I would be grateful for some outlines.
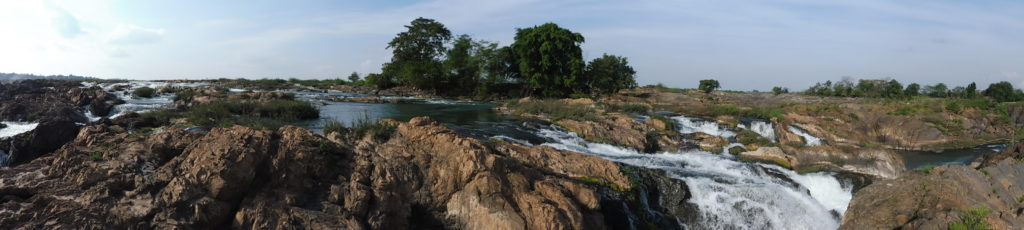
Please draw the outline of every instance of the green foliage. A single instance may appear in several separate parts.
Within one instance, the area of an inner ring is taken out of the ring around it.
[[[454,42],[453,46],[447,53],[447,58],[443,63],[445,71],[445,75],[441,83],[446,87],[443,93],[455,95],[463,95],[470,94],[476,87],[479,83],[481,71],[479,61],[474,56],[475,48],[473,40],[467,35],[460,35]]]
[[[319,118],[319,110],[309,102],[292,100],[275,100],[264,102],[248,102],[226,101],[219,100],[193,106],[183,114],[189,121],[207,129],[215,127],[223,127],[232,124],[238,124],[275,129],[280,126],[282,122],[296,122],[311,119]]]
[[[931,117],[922,119],[926,122],[932,124],[933,127],[937,129],[941,132],[946,135],[958,135],[962,134],[965,129],[963,123],[963,121],[959,119],[955,119],[943,120]]]
[[[776,86],[777,87],[773,87],[772,92],[774,95],[778,95],[782,94],[789,93],[789,89],[787,88],[780,87]]]
[[[187,102],[192,100],[197,94],[198,93],[194,90],[190,89],[187,89],[183,90],[179,90],[175,95],[173,99],[175,102],[180,101],[185,101]]]
[[[673,88],[665,86],[663,83],[656,83],[658,84],[645,86],[646,87],[650,87],[655,89],[661,92],[674,93],[685,93],[685,90],[680,88]]]
[[[544,97],[564,97],[574,92],[580,92],[584,88],[586,83],[580,79],[583,75],[585,66],[580,45],[585,40],[582,35],[560,27],[552,22],[530,28],[523,28],[517,29],[514,42],[511,47],[517,59],[519,71],[531,95],[540,95]]]
[[[898,81],[894,80],[872,79],[860,79],[856,85],[853,84],[853,79],[845,76],[842,80],[834,84],[830,80],[823,83],[817,83],[806,91],[807,94],[821,96],[852,97],[885,98],[905,98],[906,91]]]
[[[96,152],[94,152],[90,154],[89,157],[92,161],[99,161],[103,159],[103,157],[102,153]]]
[[[585,75],[588,82],[589,89],[596,94],[612,94],[624,89],[638,87],[635,79],[636,71],[629,65],[628,61],[625,57],[603,54],[602,57],[594,59],[586,66]]]
[[[929,165],[929,166],[924,167],[919,170],[922,172],[928,174],[934,169],[938,166],[933,165]]]
[[[451,32],[442,24],[432,19],[417,18],[408,25],[406,31],[400,33],[388,43],[388,48],[392,49],[393,55],[391,62],[384,64],[381,75],[387,76],[387,79],[374,79],[378,80],[385,80],[389,82],[375,82],[378,83],[388,83],[392,80],[397,80],[404,85],[425,89],[438,89],[444,86],[444,71],[441,59],[446,52],[445,44],[452,39]],[[381,84],[380,86],[391,86],[388,84]]]
[[[151,98],[155,96],[156,94],[156,90],[152,88],[148,87],[141,87],[136,89],[131,93],[136,97],[147,98]]]
[[[949,90],[946,84],[942,83],[938,83],[938,84],[930,86],[925,87],[924,91],[923,93],[931,97],[941,98],[948,97],[949,93]]]
[[[912,84],[907,85],[906,89],[904,90],[904,94],[907,96],[913,97],[918,96],[921,94],[921,89],[919,84],[915,83],[910,83]]]
[[[514,102],[508,104],[508,107],[520,114],[535,114],[548,116],[552,121],[556,121],[564,119],[573,120],[588,120],[592,121],[597,120],[596,114],[596,110],[590,106],[579,104],[570,104],[560,100],[554,99],[545,99],[543,100],[536,100],[522,103]]]
[[[348,76],[348,80],[353,83],[358,82],[360,80],[360,76],[357,72],[353,72]]]
[[[736,138],[737,142],[747,145],[755,144],[759,146],[770,146],[775,145],[771,141],[750,130],[744,129],[737,133]]]
[[[365,84],[377,87],[379,89],[384,89],[393,87],[398,85],[397,80],[393,77],[389,75],[385,75],[373,73],[367,75],[364,79]]]
[[[654,119],[662,121],[665,125],[666,129],[665,131],[669,133],[677,133],[678,129],[677,125],[674,120],[671,119],[667,117],[660,115],[655,115],[651,116],[651,119]]]
[[[893,111],[889,113],[889,115],[910,116],[916,115],[917,111],[916,107],[907,105],[909,106],[902,106]]]
[[[392,136],[396,129],[396,127],[392,125],[383,124],[370,118],[368,115],[364,114],[362,118],[358,119],[349,127],[347,127],[342,123],[332,119],[325,121],[323,132],[326,134],[335,133],[352,135],[356,137],[362,137],[369,135],[375,140],[382,141],[386,141]]]
[[[991,177],[991,175],[989,171],[982,169],[983,170],[979,170],[985,175]]]
[[[961,214],[960,220],[949,225],[948,224],[948,229],[953,230],[974,230],[991,229],[988,223],[985,222],[985,217],[991,213],[991,211],[988,207],[979,206],[963,212]]]
[[[608,111],[616,111],[630,113],[638,114],[642,114],[646,113],[649,109],[647,105],[643,104],[635,104],[632,103],[628,104],[608,104]]]
[[[984,95],[993,99],[998,102],[1003,102],[1018,101],[1022,100],[1022,96],[1019,91],[1015,91],[1011,83],[1004,81],[999,82],[991,84],[983,93]]]
[[[700,80],[698,89],[706,93],[710,93],[715,90],[719,88],[720,88],[720,83],[716,80],[710,79],[706,79],[704,80]]]

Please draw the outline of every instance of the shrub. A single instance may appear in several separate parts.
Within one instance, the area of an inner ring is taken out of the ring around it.
[[[246,102],[224,101],[215,101],[194,106],[183,114],[190,121],[205,128],[210,128],[220,126],[228,126],[232,124],[238,124],[275,129],[280,126],[282,122],[296,122],[311,119],[319,118],[319,110],[309,102],[289,100],[274,100],[265,102]]]
[[[179,90],[174,97],[173,100],[177,102],[178,101],[191,101],[193,97],[194,97],[198,94],[194,90],[188,89],[186,90]]]
[[[99,161],[103,159],[103,157],[101,153],[98,152],[94,152],[90,154],[89,157],[92,161]]]
[[[759,146],[768,146],[773,145],[771,141],[750,130],[745,130],[745,129],[736,134],[736,141],[745,145],[755,144]]]
[[[659,120],[665,123],[665,128],[667,132],[674,133],[678,132],[678,128],[674,120],[671,119],[667,117],[659,115],[655,115],[650,118],[654,119]]]
[[[156,95],[156,90],[152,88],[146,87],[142,87],[135,89],[132,93],[133,95],[137,97],[147,98],[151,98]]]

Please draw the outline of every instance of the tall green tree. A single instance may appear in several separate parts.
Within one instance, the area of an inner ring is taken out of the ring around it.
[[[716,80],[711,79],[707,79],[705,80],[700,80],[698,89],[699,89],[706,93],[710,93],[716,89],[720,88],[720,83]],[[830,81],[829,84],[831,83]]]
[[[480,70],[481,74],[479,84],[476,91],[478,97],[482,98],[485,97],[505,95],[506,96],[516,96],[519,92],[517,91],[520,79],[518,65],[514,58],[514,54],[510,47],[499,47],[497,43],[485,41],[478,41],[473,43],[477,52],[475,56],[480,66]]]
[[[971,82],[965,89],[963,93],[964,94],[963,97],[968,98],[973,98],[978,96],[977,87],[975,82]]]
[[[603,54],[602,57],[594,59],[587,65],[585,73],[586,78],[589,82],[588,84],[592,92],[598,94],[612,94],[624,89],[633,88],[637,86],[635,79],[636,71],[629,65],[628,61],[625,57]]]
[[[575,92],[580,92],[586,84],[579,79],[583,74],[585,65],[580,44],[584,42],[584,37],[580,34],[560,27],[553,23],[547,23],[542,25],[530,28],[523,28],[517,29],[515,41],[512,45],[518,64],[519,71],[525,82],[529,94],[539,94],[545,97],[563,97]]]
[[[455,39],[452,48],[448,50],[447,57],[444,61],[445,73],[445,77],[441,83],[446,87],[441,93],[452,95],[466,95],[471,93],[476,87],[479,82],[480,74],[481,70],[478,58],[475,56],[476,52],[473,40],[467,35],[461,35]]]
[[[904,91],[904,94],[907,96],[913,97],[921,95],[920,94],[920,85],[917,83],[912,83],[908,85]]]
[[[983,93],[984,95],[992,98],[998,102],[1004,102],[1015,101],[1022,100],[1019,96],[1015,91],[1011,83],[1004,81],[999,82],[991,84]]]
[[[353,72],[348,76],[348,80],[352,83],[357,83],[360,79],[360,77],[358,73],[357,72]]]
[[[928,96],[933,97],[943,98],[948,96],[949,92],[949,90],[946,84],[942,83],[938,83],[938,84],[931,86],[926,87],[926,88],[925,92]]]
[[[384,65],[381,75],[386,75],[388,79],[396,79],[403,84],[423,89],[436,89],[442,86],[443,79],[445,75],[441,60],[446,51],[445,44],[451,40],[452,36],[450,31],[442,24],[432,19],[417,18],[406,27],[407,31],[399,33],[392,41],[388,43],[388,48],[392,49],[393,55],[391,62]]]

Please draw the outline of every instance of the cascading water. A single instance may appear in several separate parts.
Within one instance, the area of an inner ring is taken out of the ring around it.
[[[700,219],[686,224],[689,229],[833,229],[838,228],[841,218],[852,196],[851,186],[845,186],[829,173],[814,173],[801,175],[778,166],[736,161],[730,154],[716,154],[700,151],[658,154],[643,154],[631,149],[605,144],[589,142],[568,131],[554,126],[538,130],[538,134],[551,142],[543,144],[560,149],[579,152],[634,166],[664,170],[672,178],[685,181],[693,196],[689,201],[700,209]]]
[[[818,146],[822,145],[822,139],[816,137],[808,133],[802,129],[793,126],[789,126],[788,129],[791,132],[803,138],[806,144],[806,146]]]
[[[719,124],[715,122],[694,118],[690,118],[683,116],[676,116],[671,118],[678,123],[680,133],[687,134],[696,133],[700,132],[701,133],[728,138],[736,135],[735,133],[723,127]]]
[[[742,124],[738,125],[739,128],[750,130],[771,141],[774,142],[776,141],[776,137],[774,127],[772,123],[764,121],[758,120],[749,121],[750,125]]]
[[[6,138],[34,130],[40,123],[16,122],[1,122],[7,126],[4,128],[0,128],[0,138]]]

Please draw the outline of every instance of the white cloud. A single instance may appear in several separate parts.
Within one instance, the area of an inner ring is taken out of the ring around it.
[[[53,15],[51,19],[51,24],[63,38],[74,38],[79,35],[85,33],[82,29],[76,16],[73,15],[65,9],[55,5],[51,4],[47,4],[47,8],[51,11]]]
[[[133,25],[127,25],[121,24],[112,32],[107,42],[111,44],[118,45],[146,44],[158,42],[162,39],[165,33],[165,29],[153,29],[145,28]]]

